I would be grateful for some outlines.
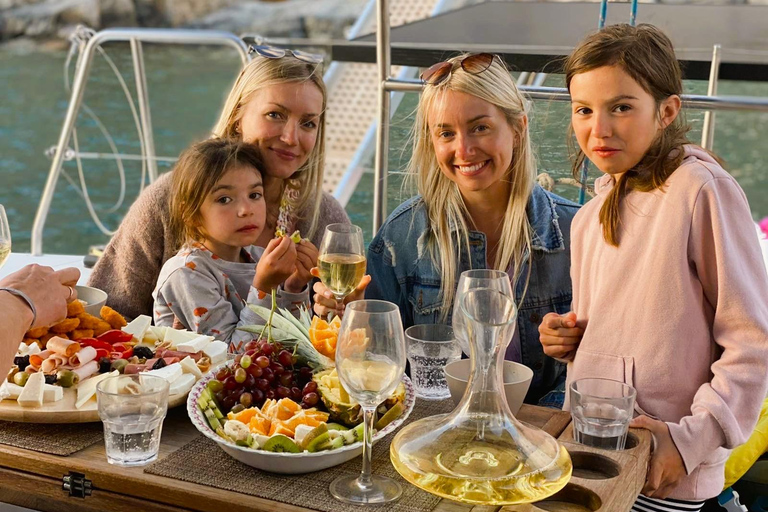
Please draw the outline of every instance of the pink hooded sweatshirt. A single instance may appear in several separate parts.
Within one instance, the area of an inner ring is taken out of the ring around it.
[[[687,474],[669,497],[686,500],[704,500],[720,494],[724,484],[724,465],[730,450],[746,441],[755,425],[768,385],[768,280],[747,199],[736,181],[709,155],[697,146],[685,146],[686,158],[661,189],[650,192],[630,192],[621,203],[619,248],[606,244],[599,221],[600,210],[615,181],[609,174],[601,177],[594,183],[598,196],[583,207],[574,218],[571,231],[573,308],[585,333],[572,363],[568,365],[567,382],[586,377],[602,377],[622,381],[637,388],[636,412],[665,421],[684,462]]]

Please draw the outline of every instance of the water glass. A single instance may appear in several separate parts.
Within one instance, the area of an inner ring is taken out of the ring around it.
[[[417,397],[430,400],[438,400],[447,398],[451,396],[446,379],[445,369],[446,365],[461,358],[461,349],[455,339],[452,327],[447,325],[437,324],[425,324],[410,326],[405,332],[407,353],[414,390]]]
[[[624,448],[630,422],[632,418],[636,394],[636,390],[631,386],[619,381],[599,378],[588,378],[574,381],[570,386],[570,405],[574,429],[574,437],[575,441],[585,445],[608,450],[620,450]]]
[[[155,460],[158,454],[163,421],[167,413],[169,384],[165,379],[150,375],[135,374],[108,377],[97,384],[98,413],[103,423],[107,459],[109,463],[124,466],[140,466]]]

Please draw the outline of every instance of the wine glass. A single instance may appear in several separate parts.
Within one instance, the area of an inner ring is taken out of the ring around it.
[[[0,205],[0,268],[5,263],[11,252],[11,237],[9,223],[3,205]]]
[[[462,272],[458,284],[454,300],[454,304],[452,316],[452,324],[456,340],[464,353],[470,356],[470,344],[467,332],[465,317],[460,305],[461,305],[464,295],[467,291],[478,288],[488,288],[496,290],[508,297],[514,302],[513,292],[509,276],[506,272],[498,270],[474,269]]]
[[[347,224],[331,224],[326,227],[319,249],[318,266],[321,281],[333,294],[337,303],[341,303],[345,297],[354,291],[365,274],[366,264],[362,232],[360,227]]]
[[[355,504],[381,504],[396,500],[401,495],[402,487],[391,478],[371,474],[372,434],[376,407],[395,391],[405,370],[406,356],[404,336],[399,309],[391,302],[376,300],[361,300],[348,304],[339,333],[336,351],[336,367],[341,384],[351,397],[359,403],[364,413],[363,467],[360,476],[348,475],[337,478],[330,485],[330,492],[336,499]]]

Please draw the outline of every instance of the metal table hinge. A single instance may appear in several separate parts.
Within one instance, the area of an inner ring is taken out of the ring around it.
[[[85,474],[70,471],[68,475],[63,476],[62,490],[68,491],[70,497],[74,496],[75,497],[84,498],[92,494],[92,484],[91,480],[85,478]]]

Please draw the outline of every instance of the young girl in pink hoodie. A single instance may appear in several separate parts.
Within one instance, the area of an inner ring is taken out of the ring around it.
[[[637,388],[636,413],[632,426],[650,429],[655,445],[645,485],[633,511],[700,510],[705,500],[721,493],[724,481],[723,467],[731,449],[746,441],[754,426],[768,385],[768,281],[746,196],[735,180],[723,169],[718,158],[687,140],[688,127],[680,117],[682,86],[681,71],[670,40],[653,25],[614,25],[586,38],[569,57],[564,68],[572,105],[572,130],[580,148],[573,168],[577,171],[586,157],[604,174],[594,182],[597,196],[577,212],[572,225],[571,274],[573,285],[572,313],[546,315],[539,329],[545,354],[568,361],[567,382],[586,377],[602,377],[622,381]]]

